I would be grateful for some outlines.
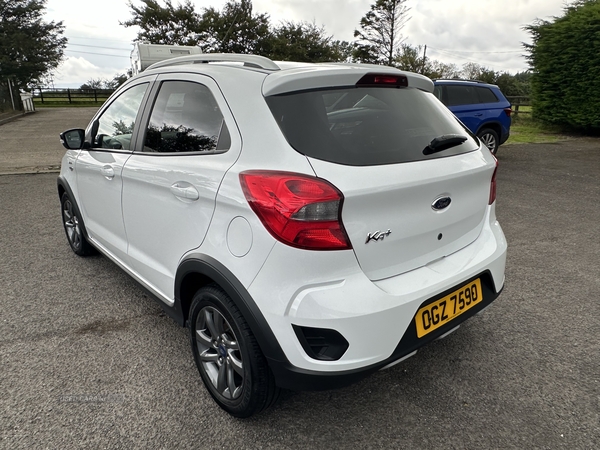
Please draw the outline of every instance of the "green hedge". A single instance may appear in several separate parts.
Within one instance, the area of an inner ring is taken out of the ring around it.
[[[534,118],[553,124],[568,126],[582,131],[600,132],[600,0],[580,0],[565,8],[563,16],[550,21],[539,21],[526,28],[533,36],[533,44],[527,47],[530,53],[529,58],[533,70],[532,85],[532,102]]]

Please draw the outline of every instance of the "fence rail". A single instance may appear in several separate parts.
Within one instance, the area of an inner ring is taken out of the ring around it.
[[[32,91],[34,103],[47,106],[58,105],[74,104],[95,106],[104,102],[115,90],[109,89],[72,89],[68,88],[64,89],[52,88],[38,88]]]
[[[506,96],[507,100],[511,103],[511,107],[513,111],[513,115],[517,116],[520,114],[531,114],[532,110],[531,109],[531,100],[530,96]]]

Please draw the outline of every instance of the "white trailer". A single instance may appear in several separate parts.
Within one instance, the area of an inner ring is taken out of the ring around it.
[[[198,54],[203,53],[199,47],[187,46],[167,45],[149,44],[135,43],[130,56],[133,76],[143,71],[156,62],[175,57]]]

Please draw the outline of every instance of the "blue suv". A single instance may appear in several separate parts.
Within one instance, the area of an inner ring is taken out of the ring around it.
[[[510,131],[512,109],[510,103],[502,93],[498,86],[477,81],[455,80],[434,80],[435,87],[434,93],[439,100],[450,109],[461,122],[470,130],[489,148],[492,153],[496,154],[498,147],[508,139]]]

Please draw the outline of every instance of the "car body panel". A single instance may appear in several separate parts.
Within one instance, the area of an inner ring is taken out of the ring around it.
[[[344,195],[342,218],[358,261],[366,276],[373,281],[394,276],[414,269],[455,252],[473,242],[480,234],[488,205],[490,184],[495,165],[493,158],[488,152],[476,151],[456,156],[409,163],[361,167],[346,166],[310,159],[317,175],[332,182]],[[436,211],[432,206],[436,200],[443,197],[450,199],[449,206]],[[371,238],[377,232],[388,234]]]
[[[127,238],[121,212],[121,200],[123,180],[122,173],[124,164],[131,155],[131,152],[113,152],[89,150],[81,152],[75,164],[75,172],[77,176],[77,189],[79,196],[86,199],[81,205],[80,209],[85,219],[87,230],[91,238],[112,254],[127,262]]]
[[[265,316],[291,364],[302,369],[331,372],[351,370],[383,361],[393,354],[419,307],[428,300],[486,270],[490,270],[493,277],[494,289],[499,293],[504,283],[504,270],[506,259],[506,241],[495,216],[494,207],[489,207],[485,215],[484,226],[479,237],[468,246],[439,260],[406,273],[375,282],[368,279],[358,264],[352,251],[326,252],[313,252],[291,248],[280,243],[276,244],[260,272],[249,288],[249,292]],[[307,356],[294,336],[291,324],[320,328],[330,328],[339,331],[350,343],[348,350],[338,361],[319,361]],[[282,265],[280,261],[294,261],[294,271],[287,265]],[[302,280],[295,275],[299,272],[303,274]]]
[[[122,193],[123,219],[128,236],[128,254],[132,268],[158,291],[168,298],[174,299],[174,280],[178,265],[183,254],[201,245],[212,218],[217,193],[224,175],[238,157],[241,147],[241,139],[232,115],[216,84],[211,78],[196,75],[166,74],[158,77],[157,82],[184,80],[202,84],[210,89],[214,94],[226,121],[231,139],[231,146],[226,152],[215,154],[190,153],[168,154],[136,151],[128,161],[123,171],[123,188]]]

